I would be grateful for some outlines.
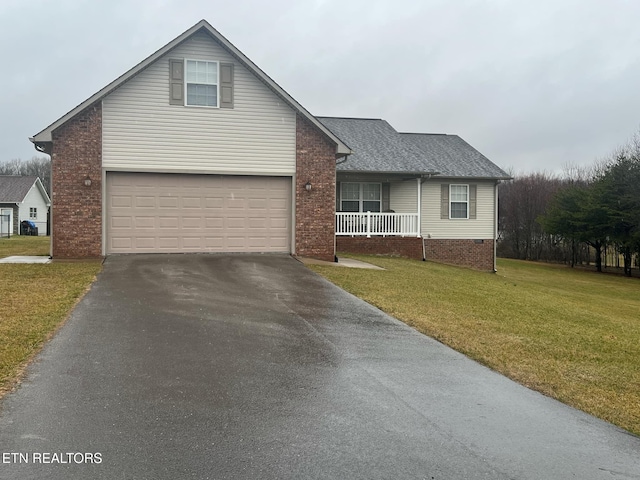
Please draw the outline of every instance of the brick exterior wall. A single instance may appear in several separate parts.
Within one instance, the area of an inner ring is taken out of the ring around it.
[[[471,268],[484,271],[494,271],[494,251],[492,239],[485,239],[482,243],[478,243],[474,240],[434,239],[425,239],[425,254],[427,260]],[[413,237],[388,237],[376,236],[369,238],[362,236],[357,237],[339,236],[337,240],[337,252],[347,253],[400,256],[415,259],[423,259],[422,239]]]
[[[88,258],[101,256],[102,222],[102,115],[101,101],[86,109],[52,132],[52,234],[54,258]],[[87,176],[91,179],[91,184],[88,188],[84,183]]]
[[[335,214],[336,172],[335,145],[314,126],[301,116],[297,114],[296,127],[296,205],[295,234],[296,242],[295,249],[296,255],[312,257],[323,260],[333,261],[335,257]],[[312,186],[310,191],[305,190],[305,185],[309,181]]]
[[[423,258],[422,251],[422,239],[414,237],[402,237],[390,236],[386,237],[378,236],[373,236],[369,238],[365,236],[357,236],[353,237],[347,236],[336,236],[337,252],[374,255],[388,255],[405,257],[420,260]]]
[[[476,243],[476,240],[466,239],[425,239],[425,245],[426,259],[444,263],[468,267],[484,271],[494,271],[494,243],[493,239],[485,239],[481,241],[484,243]]]

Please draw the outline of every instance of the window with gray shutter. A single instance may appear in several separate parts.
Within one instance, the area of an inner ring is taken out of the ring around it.
[[[449,184],[441,184],[441,219],[449,219]]]
[[[220,108],[233,108],[234,98],[234,65],[229,63],[220,63]]]
[[[469,187],[469,219],[477,219],[476,209],[477,211],[477,185],[471,184]]]
[[[382,186],[382,212],[385,212],[390,210],[390,183],[383,183]]]
[[[172,105],[184,105],[184,63],[183,59],[169,59],[170,75],[170,96],[169,103]]]

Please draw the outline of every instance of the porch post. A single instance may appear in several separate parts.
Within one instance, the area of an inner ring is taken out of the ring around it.
[[[421,236],[421,203],[422,191],[421,193],[422,178],[418,176],[417,181],[417,212],[418,216],[417,221],[417,237],[420,238]]]
[[[371,212],[369,211],[367,211],[366,230],[366,234],[367,238],[371,238]]]

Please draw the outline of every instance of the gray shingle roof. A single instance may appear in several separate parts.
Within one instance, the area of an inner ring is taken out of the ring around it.
[[[36,176],[16,176],[0,175],[0,203],[17,203],[22,202],[35,182],[38,177]]]
[[[355,152],[344,162],[337,166],[338,172],[386,172],[409,173],[437,173],[443,177],[494,178],[510,178],[507,174],[457,135],[399,133],[388,123],[381,119],[367,119],[324,117],[316,117]]]

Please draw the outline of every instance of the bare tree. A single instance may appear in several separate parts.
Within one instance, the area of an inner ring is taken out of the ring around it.
[[[513,180],[501,184],[499,188],[499,228],[500,232],[499,255],[509,257],[533,260],[554,260],[552,253],[554,243],[553,237],[545,233],[540,224],[535,220],[544,213],[551,197],[562,185],[562,180],[555,175],[545,172],[516,176]]]

